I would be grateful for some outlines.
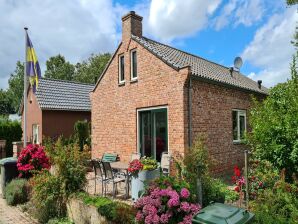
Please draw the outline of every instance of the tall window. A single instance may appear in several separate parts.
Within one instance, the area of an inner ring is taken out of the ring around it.
[[[131,53],[131,78],[132,80],[136,80],[137,78],[137,54],[136,50],[132,50]]]
[[[33,124],[32,129],[32,135],[33,139],[32,139],[34,144],[38,144],[40,143],[39,140],[39,125],[37,124]]]
[[[125,82],[124,63],[124,55],[120,55],[122,56],[119,56],[119,83],[123,83]]]
[[[239,142],[244,139],[244,134],[246,131],[246,111],[242,110],[234,110],[232,111],[233,123],[233,141],[235,142]]]
[[[142,156],[152,157],[161,162],[161,157],[163,152],[168,152],[168,127],[167,108],[162,107],[160,108],[154,108],[142,109],[138,111],[138,143],[139,151]]]

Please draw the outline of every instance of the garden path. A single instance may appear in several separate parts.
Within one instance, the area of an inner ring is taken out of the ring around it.
[[[0,223],[3,224],[35,224],[39,223],[37,222],[31,218],[30,217],[30,216],[20,210],[20,208],[12,206],[8,206],[6,203],[5,198],[4,200],[1,196],[0,201]]]

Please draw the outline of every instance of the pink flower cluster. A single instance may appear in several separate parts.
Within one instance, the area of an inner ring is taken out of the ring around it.
[[[170,187],[166,189],[161,189],[157,187],[149,190],[149,195],[140,198],[136,201],[134,206],[138,211],[136,217],[136,221],[140,223],[151,224],[160,224],[171,223],[178,220],[179,224],[192,224],[192,218],[201,208],[198,204],[194,204],[187,201],[190,197],[190,193],[187,188],[183,188],[179,193],[175,190]]]
[[[20,173],[20,176],[29,176],[31,175],[31,171],[36,170],[49,169],[50,165],[49,160],[45,153],[44,148],[45,147],[40,146],[37,144],[30,144],[20,152],[17,163],[17,167]]]

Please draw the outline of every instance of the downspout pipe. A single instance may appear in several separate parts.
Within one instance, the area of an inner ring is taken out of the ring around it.
[[[188,142],[188,146],[191,147],[192,143],[192,77],[190,74],[189,78],[188,93],[188,128],[189,126],[188,131],[188,137],[189,135]]]
[[[188,139],[188,143],[189,149],[192,145],[192,75],[189,76],[188,94],[188,126],[189,124],[188,133],[189,137]],[[202,182],[199,176],[199,174],[196,175],[198,175],[196,180],[197,190],[197,200],[200,205],[202,205],[203,198],[202,193]]]

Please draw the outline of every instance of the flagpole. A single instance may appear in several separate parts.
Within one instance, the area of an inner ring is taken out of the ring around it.
[[[27,32],[28,28],[26,27],[24,27],[25,33],[25,55],[24,72],[24,88],[23,103],[24,107],[23,116],[23,146],[26,147],[27,143],[27,76],[26,72],[27,68]]]

